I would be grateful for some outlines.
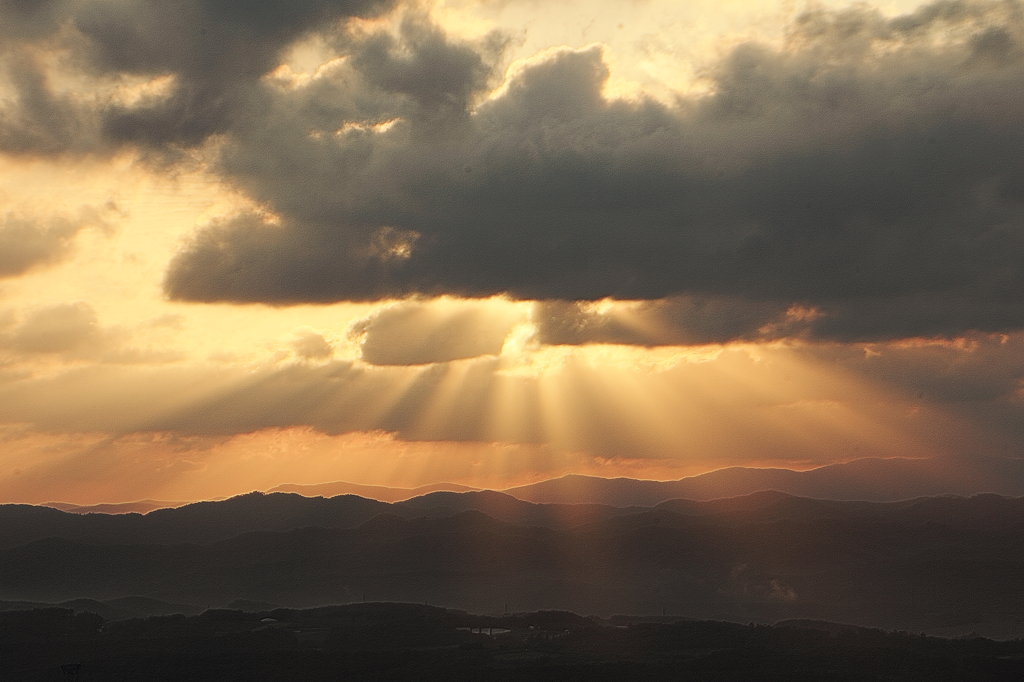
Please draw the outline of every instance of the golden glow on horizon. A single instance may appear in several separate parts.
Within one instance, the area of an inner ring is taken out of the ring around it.
[[[421,395],[407,429],[414,440],[404,441],[384,433],[323,434],[305,427],[260,429],[249,434],[183,437],[156,433],[106,437],[86,434],[76,439],[57,439],[28,430],[9,432],[3,440],[16,466],[0,475],[0,495],[9,500],[86,502],[221,497],[285,483],[315,483],[336,480],[407,488],[442,481],[498,489],[573,472],[672,479],[734,464],[766,463],[801,468],[862,457],[925,457],[943,453],[942,432],[955,426],[936,408],[900,407],[900,400],[827,368],[813,366],[782,348],[757,350],[758,360],[745,348],[727,348],[714,360],[659,369],[593,366],[570,359],[557,369],[533,378],[489,372],[496,360],[484,358],[430,366],[372,368],[399,380],[381,393],[366,375],[317,399],[324,414],[346,411],[356,423],[372,423],[414,394]],[[172,413],[205,403],[229,410],[247,410],[246,404],[231,405],[248,386],[263,384],[274,375],[236,375],[229,384],[207,378],[189,387],[180,386],[161,404],[151,405],[149,421],[159,424],[159,412]],[[469,427],[466,443],[444,437]],[[433,384],[421,384],[426,373],[443,373]],[[481,424],[481,436],[472,436],[473,424]],[[308,400],[304,392],[284,401]]]

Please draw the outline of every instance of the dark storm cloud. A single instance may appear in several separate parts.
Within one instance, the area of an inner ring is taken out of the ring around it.
[[[196,146],[212,135],[225,132],[261,106],[256,81],[279,63],[279,52],[315,29],[331,31],[344,18],[376,16],[393,5],[393,0],[199,0],[74,0],[44,2],[8,0],[0,4],[0,49],[14,65],[11,79],[17,97],[0,118],[0,152],[49,155],[73,152],[94,152],[131,143],[149,148]],[[102,101],[87,107],[57,96],[31,57],[33,41],[39,46],[67,49],[75,66],[96,77],[173,75],[172,91],[165,96],[146,98],[130,107]]]
[[[361,43],[352,54],[354,67],[369,86],[387,93],[404,96],[416,108],[408,116],[421,132],[428,134],[466,132],[469,116],[468,111],[472,98],[487,87],[493,62],[504,48],[504,40],[495,33],[479,45],[453,43],[423,19],[411,18],[403,23],[401,41],[388,34],[378,34]]]
[[[75,100],[69,95],[55,93],[37,55],[17,50],[0,63],[5,69],[10,89],[10,101],[0,106],[0,152],[13,155],[52,156],[93,152],[101,147],[99,121],[94,109]]]
[[[383,133],[362,129],[317,138],[301,111],[283,119],[279,103],[268,125],[240,132],[226,147],[225,176],[280,215],[281,225],[261,226],[251,216],[210,228],[173,262],[166,281],[174,298],[289,303],[445,294],[567,300],[662,299],[641,312],[665,328],[664,340],[578,320],[577,308],[562,306],[569,319],[545,321],[548,338],[572,342],[567,329],[591,328],[580,339],[653,344],[757,337],[764,326],[788,327],[806,336],[850,340],[1024,327],[1024,178],[1018,161],[1024,151],[1024,69],[1016,4],[939,3],[891,21],[867,9],[810,12],[799,18],[783,51],[752,43],[739,46],[712,71],[714,95],[670,107],[650,101],[608,101],[600,93],[608,74],[599,49],[562,50],[521,70],[499,96],[470,109],[483,84],[482,65],[472,68],[466,47],[406,33],[403,69],[381,67],[378,56],[395,45],[365,41],[353,51],[348,82],[405,96],[396,124]],[[428,101],[451,103],[444,115],[466,121],[457,134],[427,138],[415,135]],[[447,72],[422,94],[395,85],[414,81],[390,74]],[[818,312],[797,326],[783,314],[794,306]]]
[[[0,0],[0,17],[4,18],[0,26],[0,46],[9,41],[22,40],[36,40],[52,35],[59,27],[61,19],[67,15],[68,7],[72,4],[72,0]]]
[[[60,33],[94,76],[173,76],[170,92],[129,105],[97,104],[91,109],[56,96],[31,58],[10,59],[20,95],[0,125],[4,149],[47,154],[128,143],[152,150],[181,149],[221,136],[220,174],[268,211],[208,225],[172,262],[164,284],[172,299],[283,304],[443,295],[577,301],[611,298],[653,301],[643,312],[662,338],[625,331],[603,319],[580,323],[578,306],[548,307],[570,317],[545,321],[550,338],[656,343],[757,338],[776,334],[847,340],[1021,329],[1024,324],[1024,56],[1021,6],[1015,2],[937,2],[892,19],[868,8],[805,11],[795,22],[782,49],[751,42],[738,46],[707,71],[712,94],[667,105],[650,100],[610,101],[601,94],[609,72],[599,48],[555,50],[516,72],[497,96],[484,100],[498,73],[502,38],[460,43],[412,12],[398,33],[358,34],[343,26],[345,17],[379,14],[390,6],[379,1],[231,2],[224,0],[125,3],[93,0],[43,5],[36,15],[23,2],[0,5],[14,20],[5,38],[23,43]],[[303,85],[268,75],[294,40],[315,31],[342,57]],[[790,309],[815,311],[794,322]]]
[[[144,105],[105,112],[104,130],[111,139],[148,145],[171,144],[195,145],[202,142],[210,135],[226,131],[259,107],[259,96],[253,90],[256,80],[278,64],[280,51],[315,28],[330,29],[333,23],[346,18],[374,16],[392,5],[391,0],[298,0],[290,3],[265,0],[149,0],[127,4],[92,1],[75,16],[75,24],[87,40],[92,65],[101,72],[157,75],[169,73],[177,77],[171,96]]]
[[[537,303],[533,317],[542,343],[573,345],[603,343],[649,346],[713,344],[734,341],[765,341],[786,338],[860,342],[917,336],[930,337],[953,337],[979,330],[1002,330],[1013,326],[1008,320],[1024,320],[1024,303],[1011,300],[984,300],[963,296],[953,298],[940,294],[889,297],[849,298],[813,307],[790,304],[785,299],[762,300],[728,296],[678,296],[660,300],[619,303],[600,313],[587,303],[555,301]]]
[[[574,345],[597,343],[651,346],[674,345],[697,345],[790,336],[798,332],[805,322],[799,309],[791,309],[784,304],[735,298],[690,296],[617,305],[603,312],[581,303],[561,301],[542,302],[535,304],[531,318],[538,330],[538,340],[545,344]]]

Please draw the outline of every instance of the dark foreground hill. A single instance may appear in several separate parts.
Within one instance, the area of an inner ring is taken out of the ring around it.
[[[673,613],[698,618],[764,622],[800,618],[955,635],[975,631],[992,637],[1024,636],[1024,499],[995,496],[925,498],[895,503],[835,502],[767,492],[728,500],[668,502],[653,510],[532,505],[493,493],[438,493],[394,506],[358,498],[308,499],[295,495],[254,495],[138,516],[68,515],[62,533],[34,538],[35,508],[17,507],[3,519],[2,533],[30,539],[0,548],[0,599],[54,602],[82,598],[108,600],[130,595],[179,604],[224,605],[237,600],[297,606],[375,600],[420,602],[475,611],[562,609],[585,613]],[[307,523],[311,519],[345,521],[336,527]],[[87,521],[90,536],[76,536],[76,524]]]
[[[1015,680],[1024,679],[1024,642],[968,638],[955,640],[809,621],[760,626],[723,622],[585,618],[569,612],[551,611],[487,617],[416,604],[370,603],[302,610],[280,609],[258,613],[214,609],[193,617],[167,616],[105,623],[98,615],[54,608],[0,614],[0,662],[6,679],[28,682],[60,680],[63,668],[93,682],[235,681],[438,680],[489,680],[522,682],[537,680],[638,681],[689,681],[788,680],[924,682]]]

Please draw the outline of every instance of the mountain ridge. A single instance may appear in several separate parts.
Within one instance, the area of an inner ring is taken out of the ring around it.
[[[509,488],[502,491],[521,500],[542,503],[600,503],[615,506],[653,506],[671,499],[707,500],[740,496],[766,490],[774,490],[797,496],[847,501],[857,500],[883,502],[949,494],[968,495],[990,492],[1010,496],[1024,495],[1024,460],[992,457],[973,460],[971,465],[950,459],[864,458],[802,471],[780,468],[729,467],[672,481],[641,480],[626,478],[604,478],[574,474],[527,485]]]
[[[693,618],[767,622],[804,618],[908,630],[1022,636],[1024,627],[1024,499],[991,495],[934,497],[893,503],[836,502],[797,498],[781,493],[763,493],[742,498],[677,504],[599,517],[584,525],[518,525],[494,518],[477,509],[428,504],[425,510],[364,500],[386,511],[343,529],[312,526],[247,531],[207,542],[97,544],[77,538],[44,537],[0,550],[0,600],[50,602],[77,599],[110,600],[129,595],[175,604],[229,604],[236,600],[302,606],[370,600],[426,603],[473,611],[552,609],[601,614],[657,614],[665,608]],[[221,507],[257,519],[273,519],[275,510],[297,504],[321,509],[328,500],[277,493],[199,505],[186,517],[190,524]],[[496,495],[465,493],[458,499],[464,507],[506,501]],[[88,515],[95,521],[122,522],[123,516]]]
[[[409,488],[357,484],[341,481],[336,481],[318,484],[281,484],[265,491],[269,493],[278,492],[295,493],[308,497],[320,496],[327,497],[349,494],[385,502],[398,502],[417,497],[434,492],[467,492],[483,490],[480,488],[445,482]]]
[[[525,502],[556,504],[593,504],[621,507],[651,507],[671,499],[707,500],[728,498],[773,490],[801,497],[849,501],[856,500],[885,502],[949,494],[965,496],[988,492],[1009,496],[1024,496],[1024,459],[997,457],[976,458],[968,462],[941,458],[917,459],[897,458],[864,458],[802,470],[773,467],[728,467],[672,480],[636,479],[625,477],[608,478],[579,474],[570,474],[529,484],[502,489],[486,489],[448,482],[442,482],[411,488],[360,484],[338,481],[316,484],[283,484],[267,489],[265,493],[293,493],[309,498],[348,495],[389,503],[411,501],[434,493],[499,492]],[[112,514],[133,513],[145,514],[156,510],[183,507],[197,502],[147,500],[82,505],[62,502],[47,502],[40,505],[81,514],[98,513]]]

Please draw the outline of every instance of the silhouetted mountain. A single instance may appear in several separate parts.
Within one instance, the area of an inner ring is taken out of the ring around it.
[[[27,505],[0,505],[0,547],[11,547],[46,538],[62,538],[94,544],[174,544],[184,542],[204,544],[248,532],[309,527],[352,528],[371,520],[385,525],[387,518],[401,519],[450,517],[471,510],[512,525],[567,529],[600,526],[623,528],[662,524],[679,528],[696,523],[735,524],[788,520],[837,519],[882,519],[891,523],[927,524],[939,523],[962,529],[1006,527],[1024,521],[1024,498],[1006,498],[992,494],[965,497],[945,496],[888,502],[847,501],[806,498],[771,490],[729,498],[706,500],[669,499],[653,508],[635,507],[626,508],[592,504],[542,504],[526,502],[496,491],[438,492],[392,504],[347,495],[326,499],[279,493],[252,493],[217,502],[201,502],[175,509],[160,510],[144,515],[76,514]]]
[[[603,504],[623,507],[656,505],[667,500],[681,498],[700,500],[733,497],[766,490],[773,490],[806,497],[840,500],[894,501],[912,498],[947,494],[966,495],[989,492],[1010,496],[1024,495],[1024,460],[1001,458],[980,458],[967,462],[939,459],[915,460],[897,459],[864,459],[802,471],[774,468],[731,467],[674,481],[656,481],[621,478],[612,479],[575,475],[507,489],[502,491],[521,500],[540,503]]]
[[[189,542],[205,543],[256,530],[281,530],[309,526],[334,527],[352,527],[390,509],[389,504],[354,496],[341,496],[329,499],[304,497],[294,494],[277,493],[273,494],[251,493],[217,502],[200,502],[173,509],[159,509],[146,514],[73,514],[50,508],[27,505],[0,505],[0,548],[17,546],[41,538],[66,538],[88,543],[109,544],[141,543],[166,544]]]
[[[338,481],[320,484],[283,484],[270,489],[268,493],[278,492],[295,493],[308,497],[320,496],[325,497],[333,497],[341,495],[356,495],[369,499],[387,502],[397,502],[439,491],[456,492],[467,492],[480,489],[452,483],[441,483],[422,486],[414,488],[404,488],[364,485]]]
[[[48,537],[0,551],[0,598],[51,602],[78,597],[104,600],[131,593],[170,602],[223,605],[239,598],[296,606],[369,600],[416,601],[476,611],[559,609],[587,613],[676,613],[692,617],[761,622],[799,618],[951,634],[975,631],[999,636],[1024,635],[1024,501],[991,495],[932,498],[884,504],[811,500],[767,492],[732,500],[684,501],[602,518],[603,507],[581,526],[512,525],[474,509],[438,516],[435,510],[488,505],[529,520],[545,512],[492,493],[442,496],[421,501],[428,514],[414,504],[375,504],[387,511],[351,528],[302,527],[248,532],[201,544],[102,544]],[[152,513],[189,512],[188,522],[233,529],[239,513],[276,527],[310,517],[302,508],[330,510],[333,501],[275,493]],[[91,515],[116,522],[126,517]]]
[[[875,520],[914,526],[938,524],[961,530],[990,530],[1009,527],[1024,523],[1024,498],[1007,498],[993,494],[980,494],[967,498],[949,495],[913,499],[896,502],[876,502],[825,500],[792,496],[776,491],[764,491],[751,495],[707,501],[681,500],[670,500],[657,505],[656,511],[671,511],[688,517],[699,516],[702,521],[713,516],[716,522],[736,524],[787,520],[804,521],[815,519],[845,519],[863,521]]]
[[[56,603],[25,601],[0,601],[0,612],[5,612],[21,610],[54,608],[69,609],[76,613],[94,613],[109,621],[114,621],[145,617],[177,614],[194,615],[202,612],[203,608],[196,605],[164,602],[150,598],[133,596],[108,599],[102,601],[82,598],[68,600]]]
[[[537,504],[523,501],[504,493],[493,491],[478,491],[461,493],[436,492],[394,504],[395,509],[403,510],[405,516],[450,516],[461,511],[476,510],[496,519],[515,525],[560,528],[569,528],[583,524],[636,512],[645,509],[636,507],[624,508],[594,504]]]
[[[536,505],[493,491],[461,493],[439,492],[393,504],[347,495],[326,499],[318,497],[310,498],[291,493],[252,493],[216,502],[200,502],[173,509],[161,509],[145,514],[88,514],[66,513],[51,508],[26,505],[0,505],[0,548],[11,547],[46,538],[62,538],[97,544],[144,544],[206,543],[231,537],[240,533],[267,530],[285,530],[304,527],[352,528],[380,514],[388,513],[407,518],[449,516],[462,511],[477,510],[497,519],[515,524],[554,527],[570,527],[595,520],[631,513],[636,510],[597,505]]]
[[[190,503],[185,501],[161,501],[148,499],[133,502],[119,503],[105,503],[89,505],[80,505],[58,502],[47,502],[43,506],[51,507],[63,511],[82,514],[92,513],[113,514],[137,513],[144,514],[158,509],[179,507]]]

